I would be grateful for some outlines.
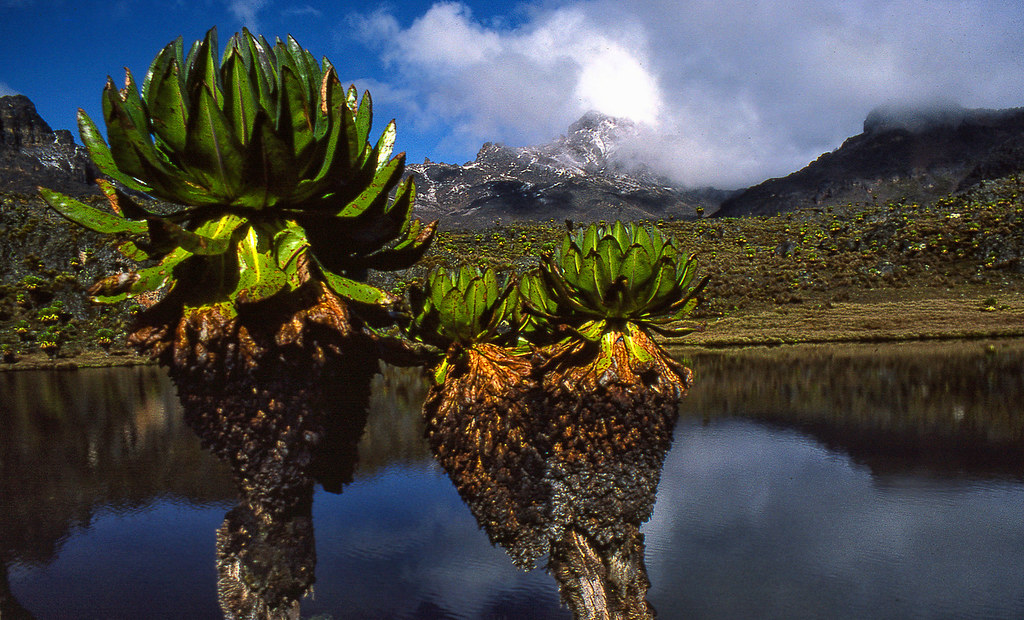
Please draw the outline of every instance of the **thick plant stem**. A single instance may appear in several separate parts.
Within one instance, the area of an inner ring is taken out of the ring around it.
[[[644,563],[643,535],[635,529],[624,543],[617,548],[600,551],[582,532],[571,529],[566,531],[562,539],[553,543],[548,569],[558,582],[562,599],[573,612],[575,620],[648,620],[656,617],[654,609],[645,599],[650,584]]]
[[[572,340],[535,353],[531,358],[516,357],[493,346],[457,358],[442,385],[433,387],[424,406],[431,448],[491,541],[504,547],[516,565],[527,570],[546,553],[565,602],[579,618],[654,618],[654,610],[646,601],[648,584],[640,525],[651,516],[664,457],[671,444],[679,397],[690,386],[691,372],[662,353],[643,333],[634,342],[626,343],[623,336],[608,338],[605,344]],[[635,352],[642,346],[643,361]]]
[[[531,565],[539,555],[546,553],[546,547],[538,545],[539,535],[536,529],[544,527],[541,507],[547,494],[539,486],[543,469],[543,458],[537,450],[533,434],[535,425],[532,419],[528,358],[511,354],[499,346],[483,344],[467,349],[452,367],[443,385],[431,387],[423,407],[428,442],[435,456],[493,541],[506,547],[518,565]]]
[[[309,282],[302,288],[244,308],[238,316],[226,317],[218,306],[187,307],[172,295],[141,315],[128,341],[166,367],[178,389],[187,422],[210,450],[231,464],[241,491],[257,512],[278,515],[305,509],[302,504],[312,488],[313,473],[328,477],[331,468],[320,455],[354,450],[354,445],[341,448],[328,440],[344,434],[328,431],[361,426],[365,421],[370,379],[377,369],[378,351],[374,341],[363,334],[347,305],[319,282]]]
[[[312,591],[315,573],[316,557],[312,515],[308,509],[300,513],[268,520],[255,513],[246,502],[228,512],[216,535],[218,584],[218,598],[225,617],[231,619],[290,620],[300,618],[301,599]]]
[[[177,325],[161,324],[161,320],[176,314],[160,308],[142,319],[134,335],[136,345],[167,366],[183,406],[185,420],[207,448],[231,467],[240,495],[239,505],[228,513],[217,535],[218,594],[226,618],[298,619],[301,599],[313,590],[316,557],[311,514],[314,482],[320,480],[326,489],[338,492],[350,479],[357,457],[355,449],[366,423],[370,381],[379,366],[376,343],[356,330],[344,304],[323,288],[311,287],[226,321],[213,307],[178,316]]]

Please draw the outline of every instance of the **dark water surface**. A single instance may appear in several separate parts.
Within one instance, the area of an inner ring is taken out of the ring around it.
[[[1024,605],[1024,342],[983,344],[828,347],[700,354],[689,358],[699,382],[687,397],[664,468],[652,519],[644,525],[650,601],[663,618],[1022,618]],[[156,368],[0,373],[0,618],[222,618],[216,590],[215,532],[237,500],[229,470],[206,452],[183,422],[171,384]],[[317,577],[313,596],[302,603],[303,618],[570,618],[545,570],[519,571],[501,548],[494,548],[426,447],[418,414],[425,387],[414,375],[390,369],[378,380],[354,478],[339,495],[318,490],[313,502]]]

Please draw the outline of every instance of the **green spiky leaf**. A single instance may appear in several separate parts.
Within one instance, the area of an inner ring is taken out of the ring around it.
[[[160,289],[173,284],[175,267],[191,257],[191,253],[181,248],[177,248],[166,256],[160,263],[152,267],[142,269],[137,272],[138,278],[130,287],[128,296],[133,297],[141,294]]]
[[[79,109],[77,118],[81,137],[84,144],[89,152],[90,157],[102,173],[130,188],[139,191],[150,193],[151,188],[134,177],[121,171],[115,162],[109,147],[95,124],[82,109]]]
[[[250,226],[238,246],[237,253],[239,269],[238,285],[234,297],[243,303],[254,303],[269,298],[283,289],[288,284],[288,277],[279,267],[273,252],[272,244],[265,234],[261,234],[255,226]]]
[[[245,47],[239,47],[230,47],[221,70],[224,90],[224,110],[231,123],[232,133],[243,147],[250,144],[255,127],[256,114],[259,110],[258,92],[253,83],[251,72],[245,61]]]
[[[231,204],[241,192],[245,179],[243,175],[245,162],[244,149],[234,134],[228,120],[218,105],[215,93],[205,86],[193,93],[193,104],[189,114],[190,121],[187,127],[183,160],[186,167],[208,192],[222,204]]]
[[[78,224],[97,232],[110,234],[119,233],[127,233],[142,234],[147,232],[147,224],[143,221],[129,220],[122,216],[97,209],[63,194],[44,188],[39,188],[40,193],[48,204],[66,218]]]
[[[340,296],[356,303],[388,309],[394,306],[398,301],[393,295],[364,282],[360,282],[329,271],[319,264],[320,271],[329,287]]]

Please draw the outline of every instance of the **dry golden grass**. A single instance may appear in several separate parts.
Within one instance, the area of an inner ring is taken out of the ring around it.
[[[885,290],[885,300],[877,293],[858,300],[836,303],[790,305],[735,315],[708,322],[704,330],[682,339],[669,340],[672,345],[710,347],[838,342],[875,342],[966,338],[1024,337],[1024,293],[1017,291],[1005,291],[998,295],[979,296],[932,293],[933,297],[923,296],[918,290],[912,299],[905,295],[911,291]],[[993,297],[996,302],[994,306],[984,303]]]

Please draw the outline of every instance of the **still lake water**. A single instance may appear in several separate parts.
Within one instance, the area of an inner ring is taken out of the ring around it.
[[[850,346],[703,353],[689,357],[698,382],[683,403],[672,449],[666,458],[652,518],[644,526],[650,601],[663,618],[1024,618],[1024,342],[949,345]],[[172,385],[157,368],[0,373],[0,618],[220,618],[214,534],[237,499],[229,470],[204,450],[182,420]],[[425,389],[410,373],[390,369],[377,383],[354,478],[339,494],[317,489],[313,507],[316,553],[316,592],[301,605],[303,618],[571,618],[545,570],[521,571],[485,535],[422,440],[418,411]]]

